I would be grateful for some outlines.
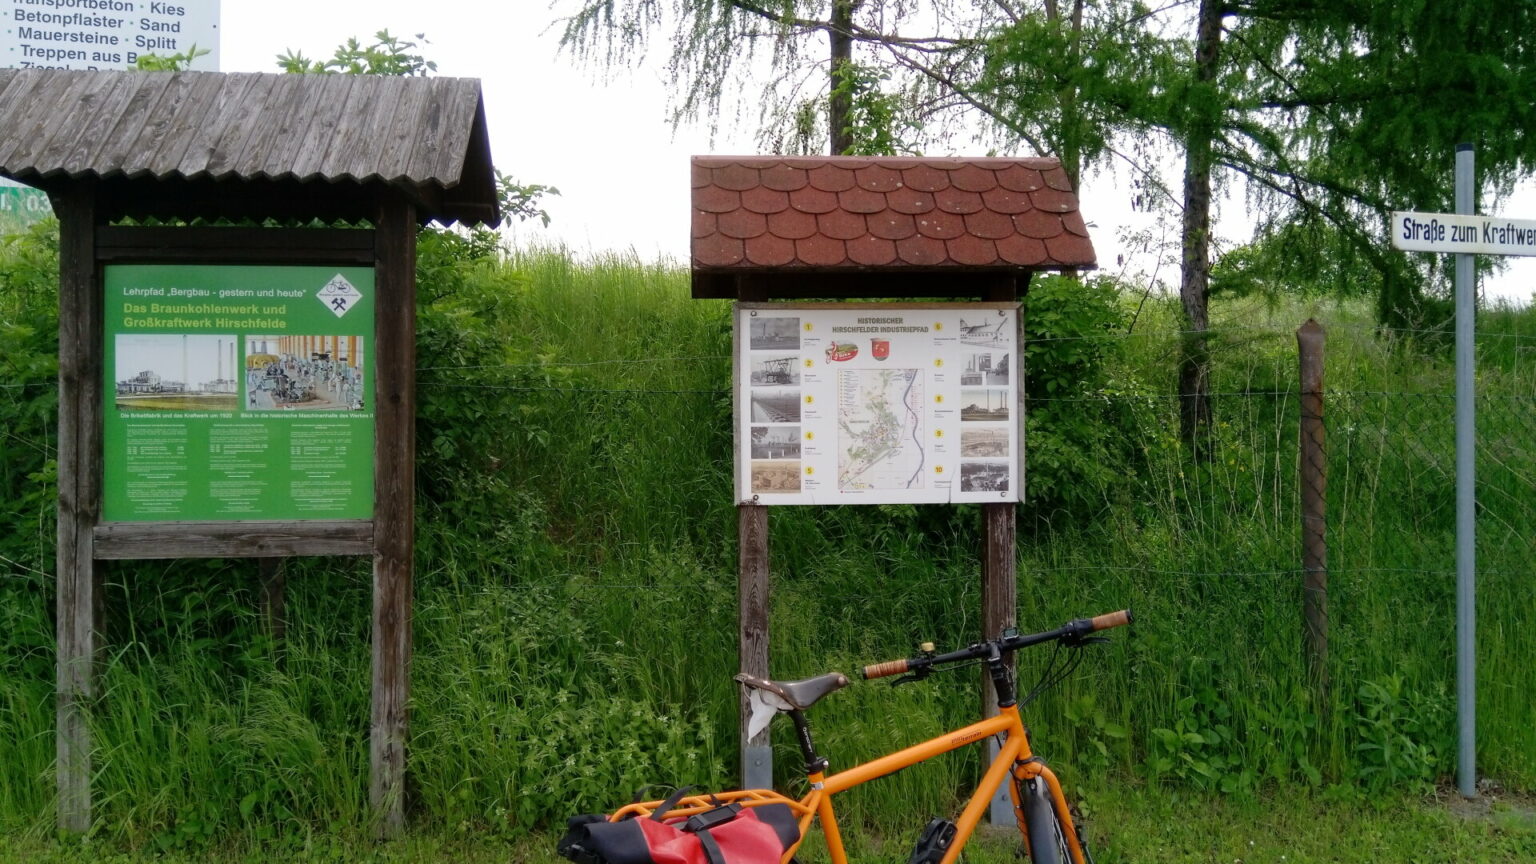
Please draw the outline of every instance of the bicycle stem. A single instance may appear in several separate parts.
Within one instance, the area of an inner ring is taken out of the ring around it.
[[[1016,695],[1013,688],[1013,682],[996,641],[987,643],[989,650],[985,660],[993,685],[999,708],[1005,708],[1016,704]]]

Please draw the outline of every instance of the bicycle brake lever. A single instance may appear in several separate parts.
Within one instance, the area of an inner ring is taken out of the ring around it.
[[[1112,641],[1109,638],[1100,636],[1086,636],[1064,641],[1070,647],[1079,648],[1095,644],[1108,644]]]
[[[892,687],[905,683],[919,681],[926,679],[932,672],[931,668],[924,666],[900,677],[890,683]]]

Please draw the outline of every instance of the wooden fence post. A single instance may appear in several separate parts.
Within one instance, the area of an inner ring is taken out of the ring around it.
[[[1300,371],[1300,462],[1304,640],[1305,660],[1321,709],[1328,685],[1327,658],[1328,650],[1326,507],[1327,461],[1324,418],[1324,359],[1325,330],[1314,320],[1310,319],[1297,330]]]

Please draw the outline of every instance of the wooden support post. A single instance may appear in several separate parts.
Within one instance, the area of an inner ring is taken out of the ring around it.
[[[769,677],[769,554],[770,542],[768,508],[754,503],[741,503],[738,507],[738,534],[739,672],[763,678]],[[747,735],[750,713],[747,688],[739,687],[739,749],[741,756],[741,780],[743,788],[770,788],[772,784],[772,752],[767,729],[754,738]],[[745,302],[767,301],[766,283],[753,283],[748,277],[737,277],[735,289],[738,300]],[[733,344],[733,394],[741,394],[740,377],[747,373],[739,367],[740,344]],[[738,420],[745,407],[738,402],[734,419]],[[734,339],[744,338],[744,334],[737,332]]]
[[[60,333],[56,622],[56,687],[57,825],[62,832],[88,832],[92,821],[92,743],[88,720],[97,692],[102,579],[94,560],[92,532],[100,514],[101,486],[100,446],[102,419],[102,297],[95,256],[96,216],[93,185],[83,182],[51,198],[60,222]]]
[[[1302,509],[1303,609],[1305,660],[1320,710],[1325,706],[1328,683],[1327,661],[1328,649],[1326,506],[1327,458],[1324,420],[1324,367],[1325,330],[1314,320],[1310,319],[1297,330],[1300,372],[1300,480]]]
[[[1010,503],[982,504],[983,542],[982,622],[983,638],[992,639],[1004,631],[1017,626],[1017,575],[1015,531],[1016,504]],[[986,716],[994,716],[997,712],[997,698],[989,675],[983,675]]]
[[[383,203],[376,225],[376,308],[374,345],[376,377],[374,386],[376,422],[373,588],[372,688],[370,751],[370,797],[377,835],[386,839],[401,834],[405,818],[409,678],[412,648],[412,618],[414,531],[414,476],[415,220],[414,208],[402,199]]]
[[[982,639],[994,639],[1005,630],[1017,626],[1016,504],[1009,502],[982,505]],[[989,808],[989,821],[995,825],[1014,825],[1015,816],[1006,783],[993,798]],[[985,300],[996,302],[1017,300],[1018,284],[1013,276],[999,277],[989,289]],[[997,697],[988,673],[982,669],[982,698],[984,715],[990,717],[998,714]],[[1022,340],[1018,340],[1014,366],[1015,375],[1023,376]],[[1015,405],[1014,417],[1022,450],[1022,399]],[[997,744],[989,741],[989,756],[996,758]],[[1021,377],[1018,382],[1018,392],[1023,393]],[[1007,660],[1011,667],[1015,662],[1011,655]]]
[[[286,579],[284,559],[273,557],[259,558],[260,610],[266,629],[280,651],[286,632],[286,618],[285,595]]]
[[[769,554],[768,507],[744,502],[739,507],[739,642],[740,672],[762,678],[769,678]],[[768,788],[772,786],[772,757],[768,730],[750,739],[747,734],[749,711],[746,687],[740,688],[740,748],[742,756],[741,773],[743,788]]]

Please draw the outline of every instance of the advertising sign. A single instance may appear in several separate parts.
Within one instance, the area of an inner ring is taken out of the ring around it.
[[[374,270],[361,267],[168,265],[112,265],[105,268],[103,515],[104,521],[363,519],[372,517],[374,426],[373,404]]]
[[[94,70],[121,70],[134,68],[141,55],[152,54],[165,57],[205,50],[209,52],[193,59],[187,68],[199,71],[219,70],[219,0],[178,0],[174,2],[144,2],[140,0],[0,0],[0,68]],[[0,177],[0,234],[14,232],[46,216],[51,211],[45,193]]]
[[[1018,303],[940,304],[742,304],[736,306],[736,499],[765,504],[1008,502],[1020,499]]]
[[[169,3],[156,0],[0,0],[0,21],[5,25],[0,36],[0,67],[29,69],[121,70],[134,67],[141,55],[152,54],[164,57],[188,53],[194,48],[210,52],[191,61],[190,69],[210,71],[218,70],[219,32],[219,0],[178,0]]]

